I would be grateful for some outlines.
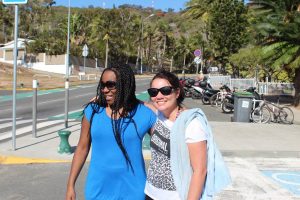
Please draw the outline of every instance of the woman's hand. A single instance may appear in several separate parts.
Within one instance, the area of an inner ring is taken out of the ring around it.
[[[68,187],[67,190],[66,196],[65,200],[76,200],[76,194],[74,188],[75,187]]]
[[[94,96],[91,100],[90,98],[90,102],[96,102],[97,98],[98,99],[96,95],[95,98]]]

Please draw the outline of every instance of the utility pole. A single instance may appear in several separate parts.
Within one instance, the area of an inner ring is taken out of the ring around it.
[[[64,120],[65,124],[65,128],[68,128],[68,119],[69,95],[69,64],[70,46],[70,0],[69,0],[68,11],[68,23],[67,40],[67,49],[66,62],[66,66],[65,83],[65,115]]]
[[[109,45],[108,47],[109,36],[110,35],[106,34],[103,39],[104,40],[106,40],[106,51],[105,64],[105,68],[107,68],[108,64],[108,59]]]
[[[16,148],[16,97],[17,77],[17,67],[18,47],[18,11],[19,9],[18,4],[27,4],[27,0],[3,0],[2,3],[5,4],[10,4],[15,5],[14,31],[14,44],[13,55],[14,59],[13,66],[13,99],[12,118],[12,148],[15,152]]]

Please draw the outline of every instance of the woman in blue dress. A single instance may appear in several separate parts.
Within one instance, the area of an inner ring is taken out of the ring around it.
[[[129,66],[116,66],[104,70],[101,76],[97,89],[97,97],[95,101],[89,103],[84,110],[80,139],[73,158],[71,169],[68,181],[67,189],[66,200],[76,200],[75,184],[91,148],[91,159],[85,186],[85,200],[141,200],[145,198],[144,190],[146,179],[145,167],[142,152],[142,140],[145,134],[149,131],[156,121],[156,116],[152,111],[136,98],[135,93],[136,88],[134,75]]]

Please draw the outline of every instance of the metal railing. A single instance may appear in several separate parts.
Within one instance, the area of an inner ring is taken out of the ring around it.
[[[269,82],[257,82],[256,84],[255,78],[250,78],[244,79],[246,78],[240,79],[242,78],[236,79],[238,78],[232,78],[229,76],[222,76],[218,75],[210,76],[210,74],[207,78],[209,79],[210,85],[216,89],[220,87],[225,84],[225,85],[229,86],[230,89],[236,88],[239,90],[243,90],[248,88],[251,87],[256,87],[258,92],[258,93],[262,94],[287,95],[293,96],[295,93],[294,83]]]

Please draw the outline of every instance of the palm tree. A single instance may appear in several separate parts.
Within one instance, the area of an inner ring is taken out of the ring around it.
[[[290,72],[290,74],[294,74],[293,78],[295,85],[295,104],[299,106],[300,96],[300,12],[299,10],[300,4],[299,0],[292,1],[288,0],[282,0],[274,2],[270,0],[258,1],[260,0],[254,0],[250,2],[250,6],[254,9],[254,14],[258,19],[254,24],[259,37],[263,39],[258,43],[263,46],[265,51],[263,56],[265,61],[271,63],[273,67]]]
[[[8,41],[8,37],[7,33],[11,32],[13,30],[11,30],[13,26],[12,21],[13,21],[12,16],[13,16],[4,4],[0,3],[0,10],[1,14],[0,19],[0,24],[2,24],[2,34],[3,40],[2,42],[7,43]],[[0,42],[1,40],[2,38],[0,38]]]

